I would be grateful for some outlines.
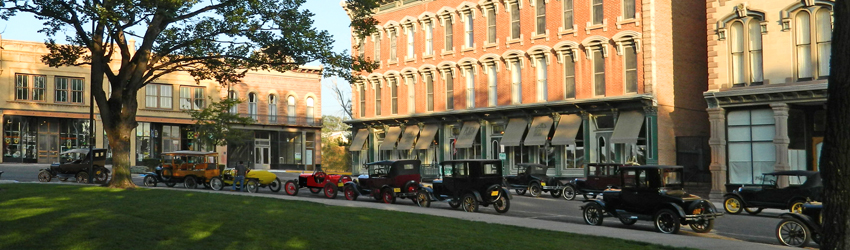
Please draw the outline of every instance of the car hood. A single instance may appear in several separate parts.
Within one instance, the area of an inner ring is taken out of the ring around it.
[[[701,200],[701,197],[685,192],[687,191],[681,190],[664,190],[666,191],[661,191],[661,194],[670,197],[680,199],[684,201],[690,201]]]

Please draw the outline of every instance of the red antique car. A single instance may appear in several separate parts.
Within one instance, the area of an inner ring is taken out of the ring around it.
[[[299,175],[298,179],[287,181],[284,186],[285,192],[289,195],[297,195],[300,188],[309,188],[312,193],[324,192],[325,197],[333,199],[337,196],[338,191],[342,188],[344,183],[352,181],[350,176],[334,174],[327,174],[322,170],[320,165],[317,165],[313,173],[309,174],[303,174]]]

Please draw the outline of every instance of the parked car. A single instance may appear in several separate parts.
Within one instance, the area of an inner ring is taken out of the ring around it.
[[[618,218],[624,225],[632,225],[638,220],[646,220],[653,221],[657,230],[663,233],[674,234],[680,230],[680,225],[685,224],[690,226],[693,231],[700,233],[708,233],[713,227],[715,218],[722,216],[722,212],[718,212],[711,202],[686,192],[683,183],[683,166],[630,166],[620,168],[621,184],[621,189],[611,189],[604,191],[602,200],[595,199],[589,200],[582,207],[585,223],[592,225],[601,225],[605,216],[612,216]]]
[[[337,174],[328,174],[323,171],[320,165],[316,165],[313,173],[309,174],[301,174],[297,179],[286,181],[284,187],[287,194],[292,196],[297,195],[299,188],[309,188],[312,193],[318,193],[324,190],[324,195],[328,198],[332,199],[336,198],[339,189],[343,187],[344,183],[351,181],[351,177]]]
[[[609,188],[619,188],[619,187],[621,181],[619,171],[620,167],[631,166],[627,164],[611,163],[591,163],[586,166],[585,171],[585,178],[575,178],[564,185],[561,193],[563,198],[567,200],[574,200],[578,194],[582,194],[585,200],[589,198],[595,198],[605,190]]]
[[[62,181],[66,181],[70,178],[74,178],[78,183],[88,183],[89,175],[89,169],[92,157],[89,153],[89,149],[74,149],[66,151],[60,153],[59,158],[60,162],[51,164],[49,168],[40,170],[38,174],[38,180],[41,182],[49,182],[53,178],[58,178]],[[92,166],[92,177],[94,182],[103,184],[107,182],[110,171],[105,167],[106,159],[106,149],[97,148],[93,150],[94,154],[94,160]]]
[[[282,184],[277,175],[265,170],[256,170],[248,169],[245,178],[245,189],[249,192],[254,193],[259,192],[259,188],[263,187],[267,187],[274,192],[278,192],[281,190]],[[212,177],[210,180],[209,184],[212,189],[217,191],[223,189],[224,186],[233,185],[235,168],[225,168],[222,172],[222,176]]]
[[[432,188],[426,188],[420,192],[419,198],[421,206],[428,207],[431,201],[448,201],[452,208],[463,207],[464,211],[471,212],[477,212],[480,206],[486,207],[492,204],[498,213],[505,213],[509,210],[511,197],[502,174],[502,161],[486,159],[469,159],[467,160],[455,160],[440,162],[440,169],[442,178],[432,181]]]
[[[509,188],[514,189],[518,195],[524,195],[528,191],[532,197],[538,197],[544,192],[550,193],[552,197],[560,197],[562,190],[568,181],[568,178],[564,177],[548,177],[547,172],[548,166],[540,164],[528,163],[517,164],[517,175],[509,175],[505,177]]]
[[[190,189],[196,189],[200,183],[206,187],[210,187],[210,180],[214,177],[219,177],[221,172],[217,164],[218,153],[212,152],[189,151],[175,151],[162,153],[161,158],[161,164],[155,168],[155,171],[146,173],[143,181],[145,186],[154,187],[160,182],[169,187],[173,187],[178,183],[183,183],[185,188]]]
[[[792,212],[800,212],[804,203],[808,200],[819,201],[823,190],[823,185],[819,172],[815,171],[780,171],[778,172],[766,173],[762,175],[761,184],[746,185],[736,188],[727,188],[730,192],[724,195],[724,208],[727,213],[734,214],[739,214],[742,210],[754,215],[759,213],[765,208],[788,209]]]
[[[776,236],[780,243],[787,246],[801,247],[806,247],[809,241],[811,240],[820,245],[822,235],[823,215],[823,204],[820,202],[808,202],[803,204],[799,213],[785,213],[780,215],[781,220],[776,229]]]
[[[417,197],[421,187],[420,160],[391,160],[368,163],[365,165],[368,171],[368,175],[362,175],[355,179],[344,183],[344,195],[347,200],[355,200],[360,196],[368,195],[385,203],[391,204],[396,202],[396,198],[409,198],[419,206]]]

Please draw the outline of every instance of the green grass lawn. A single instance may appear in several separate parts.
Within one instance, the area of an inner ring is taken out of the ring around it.
[[[360,208],[328,206],[314,203],[232,195],[221,193],[200,193],[145,189],[121,190],[90,186],[30,184],[2,184],[0,189],[0,249],[259,249],[542,249],[680,249],[617,239],[595,237],[415,214]]]

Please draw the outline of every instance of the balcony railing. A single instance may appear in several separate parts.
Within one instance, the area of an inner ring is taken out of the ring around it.
[[[240,117],[248,117],[253,119],[255,124],[268,125],[279,125],[302,126],[315,126],[320,127],[323,125],[322,118],[310,118],[303,116],[296,116],[274,115],[261,115],[243,114],[239,114]]]

